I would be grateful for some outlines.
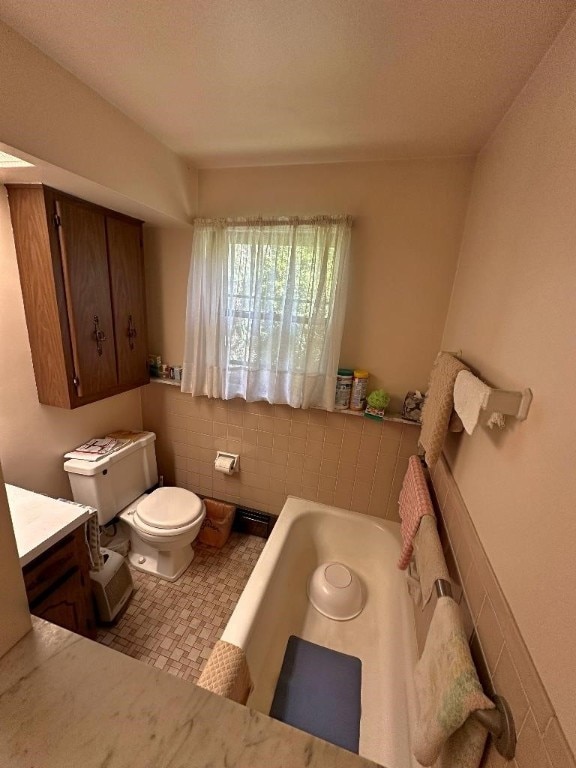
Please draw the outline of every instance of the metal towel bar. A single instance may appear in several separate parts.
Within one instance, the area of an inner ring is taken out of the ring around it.
[[[498,751],[505,759],[510,760],[514,757],[516,745],[516,732],[513,717],[507,701],[501,696],[495,694],[491,697],[495,705],[495,710],[476,710],[471,714],[480,724],[488,730],[492,737],[495,746]],[[450,582],[444,579],[438,579],[435,583],[437,597],[452,597],[452,591]]]

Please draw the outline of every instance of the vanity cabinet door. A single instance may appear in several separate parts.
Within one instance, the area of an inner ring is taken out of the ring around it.
[[[83,610],[83,606],[78,597],[82,590],[81,577],[77,569],[68,575],[65,580],[39,602],[30,606],[31,612],[36,616],[71,631],[89,636],[82,630],[86,623]]]
[[[149,377],[147,362],[147,338],[145,302],[144,268],[142,246],[142,228],[139,223],[115,217],[107,216],[106,223],[111,291],[114,317],[118,379],[118,384],[122,386],[136,386],[148,383]]]
[[[106,235],[106,219],[99,209],[66,198],[56,199],[59,238],[75,374],[74,381],[79,399],[88,398],[114,388],[117,383],[116,359]]]
[[[83,524],[23,568],[23,574],[31,613],[64,628],[93,639],[96,634],[89,570],[90,563],[85,540],[84,524]]]

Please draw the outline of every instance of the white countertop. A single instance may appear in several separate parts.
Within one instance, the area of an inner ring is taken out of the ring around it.
[[[221,768],[305,768],[377,768],[376,764],[170,675],[103,646],[33,617],[33,629],[0,660],[0,766],[15,768]]]
[[[26,565],[88,519],[94,510],[89,507],[55,499],[11,485],[5,484],[21,567]]]

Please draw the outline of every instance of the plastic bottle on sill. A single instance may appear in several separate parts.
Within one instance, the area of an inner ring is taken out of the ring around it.
[[[353,380],[353,369],[339,368],[337,374],[337,378],[335,398],[335,410],[347,410],[350,406],[351,393]]]
[[[367,388],[369,375],[369,372],[364,370],[354,370],[354,375],[352,385],[352,389],[350,403],[350,410],[360,411],[364,410],[366,403]]]

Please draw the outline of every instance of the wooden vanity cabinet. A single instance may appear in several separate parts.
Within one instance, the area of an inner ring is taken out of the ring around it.
[[[70,409],[149,383],[142,242],[142,222],[41,185],[7,185],[9,203],[39,402]]]
[[[82,525],[23,568],[23,574],[31,613],[50,622],[94,640],[96,631],[89,573],[90,565],[84,537],[84,525]]]

